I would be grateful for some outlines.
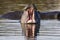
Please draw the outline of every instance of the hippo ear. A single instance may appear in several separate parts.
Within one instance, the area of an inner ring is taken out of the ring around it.
[[[10,12],[2,15],[1,18],[8,19],[14,20],[18,20],[21,19],[21,16],[23,12],[21,11],[16,11],[14,12]]]

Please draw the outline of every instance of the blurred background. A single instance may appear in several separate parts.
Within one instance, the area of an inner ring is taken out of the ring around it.
[[[54,10],[58,10],[60,7],[60,0],[0,0],[0,14],[1,14],[12,11],[19,11],[23,9],[26,5],[27,4],[33,3],[32,4],[34,3],[37,7],[39,11],[45,11]]]
[[[46,15],[46,14],[41,14],[41,17],[42,19],[48,19],[49,18],[49,19],[56,19],[59,12],[60,13],[59,11],[60,11],[60,0],[0,0],[0,15],[2,15],[2,14],[6,14],[11,12],[19,13],[20,11],[22,11],[27,4],[31,4],[32,3],[32,4],[35,4],[38,10],[41,12],[44,12],[45,13],[45,12],[53,12]],[[19,14],[20,15],[19,18],[21,17],[21,14]],[[14,11],[17,11],[17,12]],[[18,17],[18,15],[17,16]],[[47,17],[49,17],[47,18]],[[56,13],[57,13],[57,14]],[[13,14],[14,15],[14,14]],[[60,14],[59,15],[60,15]],[[5,17],[5,16],[4,17]],[[60,17],[60,16],[59,16]],[[18,18],[17,18],[18,19]]]

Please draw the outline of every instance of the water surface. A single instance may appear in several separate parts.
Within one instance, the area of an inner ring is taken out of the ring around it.
[[[26,38],[22,31],[22,28],[20,23],[19,20],[9,20],[5,21],[7,20],[3,20],[1,21],[0,19],[0,40],[9,40],[7,39],[12,40],[60,40],[60,21],[56,20],[41,20],[40,29],[39,28],[39,33],[37,33],[37,37],[35,38],[31,38],[33,39],[29,38]]]

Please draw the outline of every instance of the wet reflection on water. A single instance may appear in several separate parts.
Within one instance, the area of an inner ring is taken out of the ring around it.
[[[26,38],[26,40],[37,40],[37,38]]]
[[[37,34],[38,32],[39,34],[40,24],[21,24],[23,34],[26,36],[27,40],[36,40]]]

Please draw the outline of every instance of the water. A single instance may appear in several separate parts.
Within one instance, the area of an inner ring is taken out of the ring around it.
[[[41,20],[40,29],[39,28],[39,33],[36,34],[38,34],[36,38],[29,38],[25,37],[22,31],[22,28],[20,23],[19,20],[8,20],[10,21],[6,20],[0,20],[0,40],[9,40],[7,39],[12,40],[60,40],[60,21],[56,20]]]

